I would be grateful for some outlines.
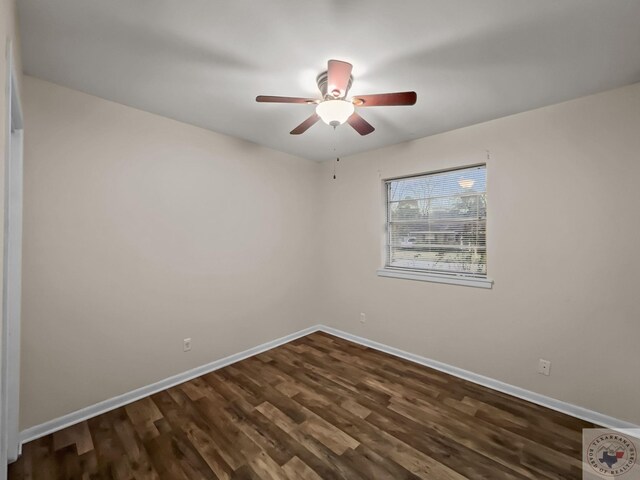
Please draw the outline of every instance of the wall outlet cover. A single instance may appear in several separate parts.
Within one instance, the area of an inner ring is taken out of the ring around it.
[[[540,359],[539,362],[538,369],[538,373],[543,375],[548,376],[550,375],[550,371],[551,363],[550,361],[544,359]]]

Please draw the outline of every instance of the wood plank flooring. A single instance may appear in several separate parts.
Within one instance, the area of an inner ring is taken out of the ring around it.
[[[581,430],[594,425],[323,333],[316,333],[24,445],[22,458],[10,466],[9,479],[296,479],[408,479],[425,478],[439,480],[482,479],[581,479]]]

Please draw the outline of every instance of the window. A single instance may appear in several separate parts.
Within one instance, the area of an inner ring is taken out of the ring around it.
[[[486,186],[486,165],[472,167],[386,181],[386,210],[387,216],[386,269],[400,270],[416,273],[425,273],[458,278],[477,279],[486,279],[487,273],[486,228],[487,201]]]

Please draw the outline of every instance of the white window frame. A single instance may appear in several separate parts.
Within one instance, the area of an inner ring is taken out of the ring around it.
[[[388,266],[389,256],[387,248],[389,232],[388,203],[388,182],[447,172],[451,172],[468,168],[479,167],[488,167],[484,162],[479,164],[469,165],[421,173],[388,178],[382,180],[383,203],[384,213],[383,262],[383,267],[377,270],[377,275],[383,277],[448,284],[475,287],[480,288],[491,289],[493,285],[493,280],[488,277],[481,277],[456,273],[449,274],[419,269],[413,269],[401,267]]]

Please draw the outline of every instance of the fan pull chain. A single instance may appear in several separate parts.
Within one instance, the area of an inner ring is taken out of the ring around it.
[[[335,180],[337,179],[336,170],[337,165],[340,160],[338,156],[336,154],[336,163],[334,163],[333,174],[333,179]],[[334,156],[336,153],[336,144],[335,137],[336,139],[335,125],[334,128],[334,141],[333,150]]]

